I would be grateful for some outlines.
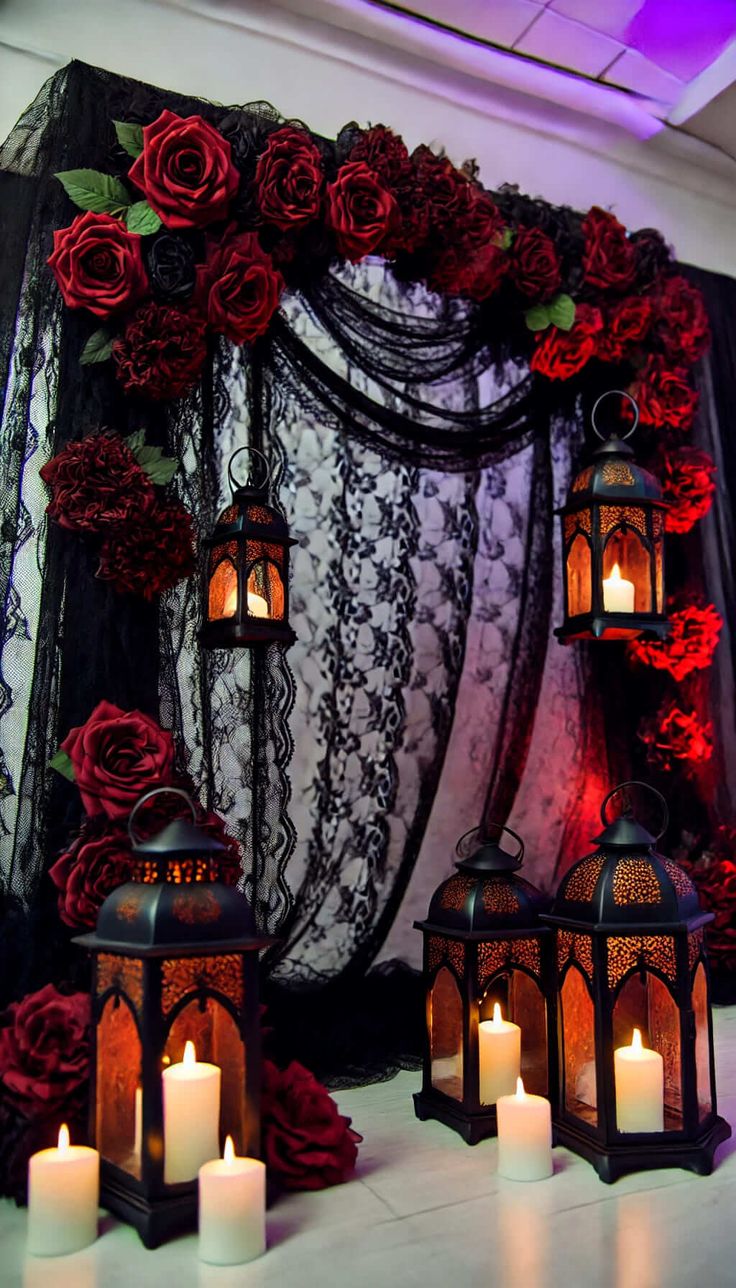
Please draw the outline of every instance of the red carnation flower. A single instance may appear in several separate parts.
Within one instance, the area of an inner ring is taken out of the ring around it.
[[[636,275],[636,255],[634,246],[627,238],[625,228],[613,214],[594,206],[588,213],[582,224],[582,231],[585,238],[585,248],[583,258],[584,281],[602,290],[615,290],[624,291],[632,286]]]
[[[305,131],[286,125],[270,134],[264,151],[259,158],[255,174],[256,196],[260,211],[266,221],[285,231],[302,226],[316,218],[320,210],[324,177],[320,152]]]
[[[392,190],[402,185],[412,172],[412,165],[408,150],[402,138],[385,125],[379,124],[362,132],[360,137],[350,150],[349,162],[364,162],[381,180],[384,186]]]
[[[393,232],[397,215],[396,200],[364,162],[349,162],[339,168],[335,181],[327,187],[326,224],[334,234],[338,251],[352,262],[356,262],[380,247],[388,235]]]
[[[84,808],[91,817],[102,814],[113,820],[126,817],[143,792],[155,785],[171,785],[174,766],[174,747],[171,734],[163,730],[153,718],[137,710],[126,712],[112,703],[101,701],[83,725],[72,728],[60,746],[70,758],[74,772],[74,780],[80,792]]]
[[[668,359],[675,363],[694,363],[705,353],[709,346],[711,338],[710,327],[701,291],[680,275],[666,278],[657,297],[658,333]]]
[[[326,1090],[307,1069],[294,1061],[282,1072],[268,1059],[263,1064],[262,1121],[264,1158],[270,1173],[284,1188],[294,1190],[317,1190],[345,1181],[354,1168],[357,1156],[357,1144],[362,1139],[350,1126],[350,1119],[342,1115]]]
[[[695,523],[705,516],[711,507],[716,485],[714,479],[716,468],[714,461],[706,451],[684,445],[670,452],[662,451],[657,460],[657,473],[662,485],[664,498],[671,503],[665,514],[665,527],[668,532],[683,534],[691,530]]]
[[[684,763],[687,772],[710,759],[713,753],[712,726],[701,724],[694,712],[684,712],[673,699],[662,706],[654,717],[644,719],[639,726],[639,737],[647,748],[647,760],[652,767],[665,771],[672,771],[677,762]]]
[[[53,496],[46,512],[63,527],[72,530],[96,533],[127,522],[153,498],[153,486],[128,446],[120,436],[109,431],[101,431],[70,443],[38,472]]]
[[[702,606],[692,602],[682,608],[670,611],[670,634],[665,641],[634,640],[628,645],[629,656],[638,663],[667,671],[678,683],[692,672],[709,666],[718,643],[719,635],[723,625],[723,619],[712,603]]]
[[[600,310],[586,304],[577,304],[574,325],[568,332],[551,325],[544,333],[541,341],[533,352],[530,363],[531,369],[550,379],[568,380],[584,367],[596,351],[597,339],[603,325]]]
[[[659,428],[665,426],[684,431],[691,428],[698,402],[698,393],[691,387],[687,370],[682,368],[669,369],[664,358],[655,354],[649,358],[644,368],[638,375],[630,390],[638,405],[641,422]]]
[[[467,183],[455,237],[437,257],[428,280],[432,289],[454,295],[462,294],[479,301],[488,298],[498,287],[509,266],[509,257],[501,246],[502,228],[500,214],[491,199],[480,190]]]
[[[142,254],[140,236],[129,232],[120,220],[109,215],[89,211],[78,215],[69,228],[54,231],[54,250],[48,261],[56,279],[65,303],[69,308],[85,308],[98,318],[105,319],[133,306],[148,293],[149,287]]]
[[[272,317],[277,308],[284,283],[282,276],[274,266],[271,257],[263,250],[255,233],[235,234],[231,226],[219,242],[209,242],[206,263],[197,270],[196,298],[211,327],[239,346],[266,333]]]
[[[239,174],[233,163],[230,143],[198,114],[183,118],[165,108],[155,122],[143,128],[143,149],[129,170],[129,177],[145,194],[148,203],[169,229],[199,228],[227,217],[230,204],[239,187]]]
[[[187,510],[178,501],[160,502],[154,499],[140,513],[135,524],[113,532],[104,540],[101,550],[98,577],[111,582],[118,592],[140,594],[148,601],[193,574],[195,565],[192,520]]]
[[[529,299],[540,301],[547,300],[559,291],[561,284],[561,270],[559,258],[553,240],[542,229],[520,227],[517,231],[511,249],[510,262],[511,276],[518,290]]]
[[[158,401],[181,397],[195,385],[201,373],[207,354],[205,322],[198,315],[168,305],[151,303],[139,309],[128,322],[122,336],[114,339],[112,349],[117,376],[127,393],[142,395]]]
[[[645,296],[632,296],[617,303],[605,314],[603,328],[598,338],[597,355],[605,361],[614,362],[627,358],[646,336],[652,323],[653,307],[651,299]]]
[[[51,983],[10,1006],[0,1022],[0,1086],[7,1101],[29,1118],[49,1114],[64,1107],[71,1115],[78,1110],[79,1101],[86,1093],[86,1085],[89,1074],[89,1042],[90,1000],[86,993],[61,994]]]

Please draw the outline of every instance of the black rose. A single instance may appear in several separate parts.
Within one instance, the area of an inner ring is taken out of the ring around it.
[[[647,285],[656,280],[662,273],[668,269],[672,261],[672,252],[661,233],[657,230],[646,228],[631,234],[629,239],[635,250],[637,273],[637,281],[639,285]]]
[[[191,296],[195,281],[195,259],[193,249],[185,239],[174,234],[163,233],[152,242],[148,252],[148,272],[155,294],[163,300],[185,300]]]

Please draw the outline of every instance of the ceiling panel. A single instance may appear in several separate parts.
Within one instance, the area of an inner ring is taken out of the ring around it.
[[[618,38],[625,42],[624,37],[627,28],[644,4],[645,0],[607,0],[603,3],[596,3],[596,0],[550,0],[549,8],[555,12],[601,32]]]
[[[515,43],[514,50],[577,72],[590,77],[598,77],[623,51],[624,47],[622,43],[602,33],[572,21],[547,8],[519,40]]]
[[[406,5],[407,10],[457,31],[510,48],[521,35],[542,12],[545,6],[543,0],[489,0],[485,3],[480,3],[476,0],[422,0],[421,3]]]
[[[625,49],[620,56],[608,69],[603,78],[605,82],[627,89],[670,106],[677,102],[683,90],[685,82],[660,68],[637,50]]]

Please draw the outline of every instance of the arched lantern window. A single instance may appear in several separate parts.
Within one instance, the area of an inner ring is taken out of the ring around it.
[[[635,409],[634,425],[624,438],[609,436],[595,452],[593,464],[583,469],[574,480],[566,503],[561,510],[564,596],[564,622],[554,633],[563,641],[575,639],[631,639],[646,633],[664,639],[669,628],[665,610],[664,544],[664,513],[666,506],[657,478],[636,464],[631,449],[624,440],[637,428],[638,410],[633,399],[619,391],[609,391],[629,399]],[[604,395],[594,405],[591,425],[600,438],[594,415]]]
[[[267,461],[256,448],[244,447],[236,451],[229,462],[228,475],[232,492],[231,502],[220,515],[212,535],[204,542],[208,551],[205,592],[205,621],[200,633],[200,642],[207,648],[235,648],[275,642],[291,644],[296,637],[288,622],[289,585],[289,548],[294,544],[283,516],[269,502]],[[232,473],[234,461],[243,451],[251,454],[251,466],[245,482],[238,485]]]
[[[474,829],[457,842],[457,873],[444,881],[432,897],[426,921],[414,923],[424,934],[424,972],[426,1007],[426,1033],[422,1091],[415,1094],[415,1112],[420,1119],[435,1118],[456,1130],[470,1145],[496,1133],[496,1099],[516,1090],[516,1078],[521,1074],[528,1092],[549,1095],[550,1069],[548,1054],[553,1015],[545,981],[549,974],[547,956],[551,941],[549,931],[539,923],[539,913],[547,905],[540,891],[516,874],[523,860],[524,842],[507,827],[488,830]],[[505,831],[519,844],[515,855],[505,851],[498,842]]]
[[[633,815],[630,805],[610,824],[606,807],[617,793],[646,785],[631,782],[620,785],[605,798],[601,812],[604,830],[596,839],[597,850],[575,863],[563,878],[551,911],[541,919],[554,928],[559,1056],[559,1097],[555,1109],[556,1139],[591,1161],[604,1181],[611,1182],[626,1172],[657,1167],[682,1166],[703,1174],[711,1171],[715,1147],[730,1136],[730,1126],[717,1115],[712,1035],[703,927],[714,915],[702,912],[695,889],[681,866],[655,852],[656,840]]]

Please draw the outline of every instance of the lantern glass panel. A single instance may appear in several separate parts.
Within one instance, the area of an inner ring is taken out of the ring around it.
[[[285,608],[284,586],[278,569],[272,561],[265,559],[260,559],[250,569],[247,582],[248,610],[252,616],[267,617],[276,620],[283,620]]]
[[[567,969],[560,996],[564,1066],[565,1104],[567,1111],[593,1125],[597,1124],[596,1050],[593,1003],[583,976],[576,966],[572,965]]]
[[[236,1148],[241,1147],[245,1139],[244,1102],[242,1091],[245,1081],[245,1050],[236,1024],[228,1010],[212,997],[207,997],[202,1001],[198,998],[193,999],[178,1013],[170,1028],[165,1050],[164,1064],[182,1061],[186,1041],[193,1041],[197,1060],[218,1065],[221,1070],[221,1108],[220,1119],[221,1137],[232,1135]]]
[[[136,1113],[136,1091],[141,1081],[141,1049],[137,1026],[127,1002],[118,995],[112,995],[106,1002],[99,1021],[97,1042],[96,1137],[97,1146],[102,1157],[139,1179],[141,1162],[139,1117]]]
[[[603,554],[603,580],[610,578],[613,572],[614,564],[618,566],[620,577],[633,583],[634,587],[634,612],[652,612],[651,564],[649,552],[637,531],[629,527],[625,531],[619,528],[612,532],[606,543]],[[607,607],[604,593],[604,608]]]
[[[712,1111],[710,1049],[708,1015],[708,989],[705,971],[702,962],[698,966],[694,977],[692,993],[692,1006],[695,1018],[695,1048],[697,1091],[699,1118],[701,1122],[708,1118]]]
[[[224,558],[218,564],[209,582],[208,613],[209,620],[218,620],[235,616],[237,609],[237,573],[235,567],[229,558]]]
[[[680,1042],[680,1019],[678,1007],[667,986],[655,974],[636,972],[624,982],[617,995],[613,1013],[613,1048],[631,1045],[634,1027],[640,1030],[644,1046],[656,1051],[663,1057],[665,1115],[664,1124],[666,1130],[679,1130],[682,1125],[682,1084]]]
[[[429,1020],[432,1084],[434,1088],[454,1099],[461,1100],[463,1095],[463,1003],[457,983],[451,971],[443,965],[436,976],[429,998]]]
[[[654,551],[655,555],[656,598],[656,610],[659,614],[664,613],[664,583],[663,560],[663,544],[661,538],[655,541]]]
[[[567,556],[567,578],[568,616],[590,613],[592,606],[592,561],[590,544],[583,534],[578,533],[573,541]]]
[[[547,1009],[544,995],[535,981],[523,971],[512,969],[494,977],[486,989],[480,1003],[479,1021],[492,1020],[495,1003],[500,1003],[503,1018],[519,1025],[521,1032],[521,1074],[527,1092],[546,1096],[548,1089]]]

